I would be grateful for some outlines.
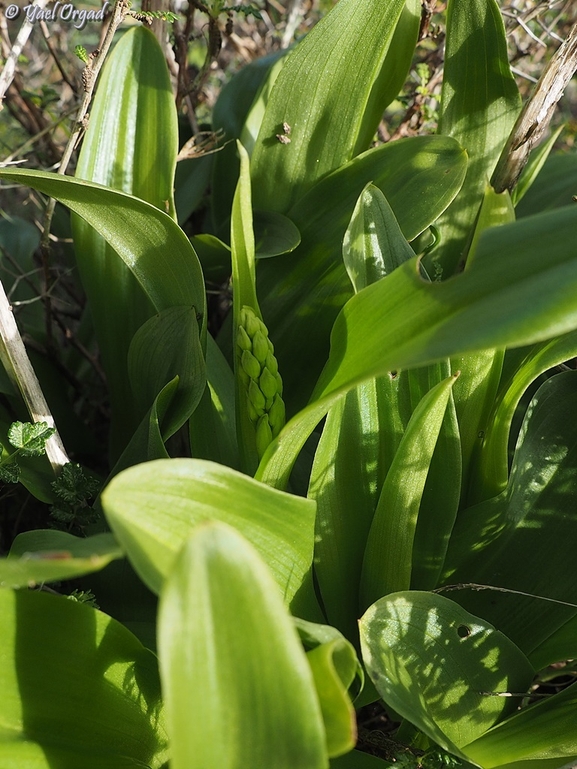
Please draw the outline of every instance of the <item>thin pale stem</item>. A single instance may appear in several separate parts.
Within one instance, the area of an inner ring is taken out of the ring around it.
[[[557,50],[543,72],[531,97],[522,110],[499,160],[492,179],[492,184],[496,192],[510,191],[514,188],[534,146],[540,141],[549,124],[559,100],[577,68],[577,24],[574,24],[562,46]]]

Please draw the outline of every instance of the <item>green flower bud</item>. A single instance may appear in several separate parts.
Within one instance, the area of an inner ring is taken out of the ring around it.
[[[258,421],[256,428],[256,446],[259,459],[263,456],[272,439],[272,434],[267,415],[265,413]]]
[[[252,353],[247,350],[243,350],[241,358],[241,367],[251,379],[257,380],[261,373],[261,367],[256,357]]]
[[[266,334],[261,332],[257,332],[252,339],[252,351],[254,355],[261,364],[265,363],[269,352],[268,339]]]
[[[246,331],[242,326],[239,326],[237,334],[237,344],[241,350],[251,350],[252,346],[251,340]]]
[[[278,363],[273,353],[269,351],[266,357],[265,366],[270,372],[272,374],[278,374]]]
[[[274,399],[275,395],[278,394],[278,385],[276,376],[270,372],[267,368],[264,368],[260,376],[259,381],[260,388],[266,399]]]
[[[277,394],[274,399],[273,403],[268,412],[268,416],[273,438],[277,436],[284,426],[285,422],[285,404],[281,397]]]
[[[258,385],[254,380],[251,380],[248,389],[248,396],[258,415],[262,416],[265,410],[266,403],[265,398]]]
[[[257,332],[261,330],[262,323],[254,312],[250,307],[243,307],[240,314],[240,326],[244,328],[251,340]]]

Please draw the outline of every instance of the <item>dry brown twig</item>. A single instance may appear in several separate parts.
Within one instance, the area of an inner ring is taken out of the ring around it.
[[[557,104],[570,80],[577,69],[577,23],[574,23],[565,41],[553,56],[545,68],[531,96],[524,106],[498,162],[492,180],[492,185],[497,192],[513,189],[528,160],[531,151],[538,143],[549,125]]]

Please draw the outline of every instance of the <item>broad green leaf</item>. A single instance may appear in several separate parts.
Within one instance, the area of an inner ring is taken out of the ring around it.
[[[206,363],[208,374],[208,385],[197,408],[189,421],[189,436],[192,457],[213,460],[237,469],[240,465],[235,426],[234,377],[230,367],[211,335],[207,335]]]
[[[7,769],[68,769],[127,769],[146,766],[156,769],[165,766],[167,741],[163,724],[163,715],[156,659],[126,628],[108,616],[85,605],[45,593],[2,590],[0,594],[0,657],[4,663],[0,666],[0,723],[0,764]]]
[[[178,222],[182,227],[202,202],[210,182],[214,159],[214,155],[206,154],[180,160],[176,166],[174,195]]]
[[[466,258],[468,243],[483,197],[484,190],[517,117],[521,104],[519,93],[508,63],[506,35],[500,9],[496,0],[469,0],[465,3],[455,0],[450,0],[447,7],[446,48],[442,94],[440,108],[439,133],[455,138],[467,151],[469,162],[466,180],[459,194],[437,224],[441,233],[441,246],[432,253],[433,263],[437,261],[445,277],[452,275],[460,260]]]
[[[410,585],[412,589],[425,590],[435,588],[442,570],[451,534],[458,511],[462,474],[461,444],[453,394],[454,385],[459,381],[460,375],[458,369],[453,375],[453,382],[436,444],[433,451],[419,507],[414,536]],[[409,386],[412,413],[414,415],[419,404],[433,388],[438,387],[451,373],[451,366],[448,358],[423,368],[401,372],[400,376]]]
[[[563,759],[549,766],[564,766],[577,756],[577,721],[574,716],[577,709],[577,685],[574,684],[561,692],[520,711],[495,727],[466,747],[465,751],[472,760],[489,769],[512,762],[523,761],[523,766],[532,764],[532,760]]]
[[[413,548],[420,504],[432,457],[437,441],[455,378],[450,377],[437,385],[424,397],[412,414],[384,482],[368,536],[363,562],[360,589],[361,608],[365,608],[383,595],[410,588],[413,559]]]
[[[206,366],[200,342],[196,311],[194,307],[171,307],[154,316],[144,323],[132,339],[128,352],[128,374],[137,412],[142,415],[148,411],[157,396],[167,383],[178,377],[178,386],[172,398],[168,412],[164,418],[163,435],[168,438],[184,425],[197,406],[206,386]]]
[[[148,203],[126,194],[100,185],[46,172],[21,169],[0,169],[0,177],[21,184],[29,186],[60,201],[84,219],[100,233],[131,270],[145,291],[155,309],[159,311],[174,306],[193,306],[204,316],[201,323],[205,324],[205,305],[204,286],[201,268],[193,248],[183,232],[169,216]]]
[[[461,498],[469,500],[470,486],[469,470],[472,465],[474,473],[477,468],[473,459],[480,445],[486,430],[497,389],[502,368],[504,351],[496,348],[471,355],[460,356],[452,361],[453,369],[462,372],[453,392],[460,433],[463,477]],[[515,216],[508,191],[497,195],[491,187],[487,185],[473,234],[465,269],[470,269],[476,255],[482,233],[489,228],[513,222]]]
[[[556,153],[548,158],[538,176],[526,194],[516,207],[517,218],[530,216],[548,210],[571,205],[574,203],[573,197],[577,192],[577,156],[573,153]]]
[[[270,567],[288,602],[294,597],[311,565],[314,533],[315,506],[312,501],[280,492],[232,469],[203,460],[175,459],[143,464],[129,469],[114,478],[102,494],[102,505],[109,523],[139,575],[152,590],[158,593],[171,568],[178,552],[194,527],[204,520],[222,521],[235,527],[253,544]]]
[[[315,391],[316,397],[324,397],[363,378],[389,370],[426,364],[447,356],[495,347],[519,346],[543,340],[577,327],[577,305],[574,290],[577,286],[577,262],[572,234],[577,223],[577,210],[562,209],[557,211],[488,230],[483,234],[471,269],[443,283],[427,283],[418,276],[416,260],[403,264],[388,279],[368,287],[349,301],[337,318],[331,337],[331,355]],[[387,350],[378,360],[371,351]],[[545,250],[549,253],[546,261],[541,257]]]
[[[357,202],[343,240],[343,262],[355,293],[359,293],[362,289],[389,274],[401,264],[414,256],[414,252],[404,238],[393,212],[381,190],[370,182],[364,189]]]
[[[111,534],[100,534],[86,538],[80,538],[59,530],[35,530],[18,535],[13,543],[7,558],[0,559],[0,587],[11,588],[30,587],[40,583],[67,580],[102,569],[112,561],[124,557],[121,549]]]
[[[418,3],[414,0],[387,0],[341,0],[311,31],[287,57],[272,89],[253,154],[252,170],[256,208],[284,213],[319,179],[367,149],[386,106],[397,94],[411,61],[419,22]],[[387,56],[396,27],[405,7],[412,17],[413,35],[410,23],[405,27],[402,39],[397,38],[391,57]],[[290,143],[282,143],[276,137],[283,134],[284,124],[290,127]],[[395,73],[391,83],[387,71],[392,65]],[[399,83],[399,68],[405,71]]]
[[[289,218],[276,212],[254,211],[255,255],[257,259],[268,258],[292,252],[301,242],[299,230]]]
[[[162,49],[152,32],[142,26],[126,32],[108,57],[100,77],[75,173],[76,178],[98,183],[140,198],[166,213],[175,216],[173,194],[177,147],[177,117],[168,70]],[[79,274],[87,295],[110,395],[112,408],[112,446],[121,451],[143,414],[132,411],[132,399],[127,377],[126,360],[131,337],[154,311],[143,287],[132,273],[130,265],[118,258],[113,244],[87,221],[72,215],[72,228]],[[198,311],[202,313],[202,304],[197,304]]]
[[[394,456],[405,426],[399,403],[399,377],[386,375],[358,386],[330,408],[315,455],[307,494],[317,502],[315,558],[315,573],[328,619],[342,630],[348,638],[356,641],[358,633],[358,590],[366,541],[383,482]],[[393,213],[381,191],[370,183],[361,193],[343,241],[343,257],[349,278],[356,292],[387,275],[414,254],[401,232]]]
[[[217,286],[220,286],[230,279],[231,271],[231,262],[230,247],[218,238],[209,234],[201,234],[191,238],[191,242],[198,256],[207,284],[213,283]]]
[[[471,480],[470,499],[472,503],[498,495],[507,487],[509,471],[508,449],[511,426],[516,410],[523,395],[531,384],[542,374],[577,355],[577,332],[571,332],[555,339],[536,345],[527,355],[515,371],[502,383],[490,414],[486,420],[482,441],[478,447]]]
[[[485,732],[516,706],[510,698],[491,696],[491,692],[525,692],[533,679],[533,669],[521,651],[504,635],[488,623],[469,613],[448,599],[435,594],[413,591],[393,594],[381,599],[371,606],[360,621],[362,654],[367,671],[385,702],[443,748],[462,758],[467,758],[464,747]]]
[[[307,652],[307,660],[310,665],[323,719],[325,730],[328,756],[337,756],[348,752],[354,748],[357,736],[356,717],[355,710],[347,691],[355,678],[358,665],[354,649],[350,643],[343,638],[324,643]]]
[[[322,719],[310,669],[277,585],[256,551],[236,531],[220,523],[204,523],[187,539],[170,572],[161,597],[159,615],[159,653],[173,769],[269,767],[273,769],[293,769],[297,766],[322,769],[328,765]],[[223,730],[223,713],[227,714]]]
[[[301,233],[301,245],[287,259],[259,262],[257,273],[258,293],[264,318],[274,342],[285,384],[289,412],[305,406],[328,352],[330,331],[339,311],[352,294],[350,283],[340,256],[344,236],[359,196],[370,181],[383,192],[405,238],[410,241],[429,226],[449,204],[460,188],[466,169],[466,155],[456,142],[450,138],[428,136],[398,141],[370,150],[323,179],[287,213]]]
[[[210,199],[212,220],[214,230],[221,238],[228,239],[230,232],[230,218],[233,198],[239,174],[239,161],[233,139],[241,139],[244,125],[253,105],[258,102],[263,89],[267,88],[266,81],[279,58],[286,55],[289,51],[281,50],[255,60],[240,69],[222,89],[215,104],[212,117],[213,130],[224,132],[225,145],[214,155],[212,186]],[[248,146],[248,142],[243,141],[243,146]]]
[[[518,440],[507,490],[494,499],[468,509],[459,515],[447,558],[448,569],[444,579],[445,584],[477,583],[521,592],[529,595],[487,590],[477,591],[463,590],[453,593],[454,599],[476,614],[484,617],[509,636],[528,656],[577,613],[577,608],[539,599],[538,596],[577,604],[577,576],[574,566],[574,551],[577,540],[577,528],[573,511],[577,483],[577,440],[572,417],[577,408],[577,371],[567,371],[546,381],[531,402]]]
[[[155,399],[147,414],[143,418],[115,465],[111,473],[111,478],[125,469],[138,464],[152,460],[169,458],[165,445],[165,439],[162,426],[178,387],[178,377],[176,377],[166,384]]]
[[[330,358],[316,389],[314,401],[288,423],[262,459],[256,477],[283,489],[301,447],[333,403],[360,382],[395,370],[422,366],[447,357],[499,347],[525,345],[568,332],[577,327],[577,264],[573,234],[577,223],[577,211],[567,208],[488,230],[481,237],[476,257],[469,270],[444,283],[427,283],[419,277],[416,260],[405,263],[388,278],[364,289],[346,304],[334,325]]]
[[[545,141],[530,154],[529,159],[519,178],[516,186],[512,192],[512,201],[514,206],[517,206],[536,180],[544,166],[552,150],[555,143],[564,129],[563,124],[552,132],[550,137]]]
[[[364,752],[354,750],[336,759],[331,759],[330,764],[331,769],[385,769],[385,767],[395,767],[399,765],[395,762],[392,762],[383,760]]]

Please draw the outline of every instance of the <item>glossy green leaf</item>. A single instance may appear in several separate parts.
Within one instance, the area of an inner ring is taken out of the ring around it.
[[[462,512],[458,518],[447,559],[448,568],[444,581],[450,584],[478,583],[522,592],[529,595],[505,592],[460,590],[453,594],[454,599],[471,611],[485,618],[505,633],[529,656],[558,629],[577,613],[577,608],[539,599],[538,596],[577,604],[577,576],[574,566],[574,551],[577,541],[577,529],[573,512],[577,477],[577,441],[572,416],[577,410],[577,372],[569,371],[546,380],[531,402],[519,437],[507,490],[493,499]]]
[[[572,685],[561,692],[535,704],[510,717],[503,723],[496,726],[471,744],[466,747],[466,753],[472,760],[489,769],[507,763],[520,761],[527,762],[533,760],[562,759],[555,764],[561,768],[577,756],[577,723],[575,717],[577,705],[577,685]]]
[[[517,218],[534,215],[543,211],[571,205],[574,203],[573,198],[577,189],[577,156],[572,153],[556,153],[548,158],[538,176],[524,197],[516,207]]]
[[[277,586],[258,554],[236,531],[222,524],[204,523],[188,538],[174,564],[162,593],[159,614],[159,652],[173,769],[204,769],[209,766],[224,769],[244,769],[248,766],[292,769],[296,766],[323,769],[328,765],[322,719],[309,666]]]
[[[59,530],[35,530],[18,535],[13,543],[8,557],[0,559],[0,587],[15,588],[30,587],[40,583],[67,580],[102,569],[112,561],[123,557],[122,551],[111,534],[101,534],[86,538],[80,538]]]
[[[144,417],[114,466],[110,476],[115,476],[123,470],[132,466],[152,460],[169,458],[165,445],[162,426],[178,387],[178,377],[174,377],[158,394],[148,412]]]
[[[514,206],[517,206],[536,180],[543,168],[556,142],[564,129],[563,124],[554,130],[547,139],[530,154],[529,159],[519,178],[516,186],[512,192],[512,201]]]
[[[2,590],[0,594],[0,659],[0,688],[3,695],[0,699],[0,765],[6,769],[72,769],[128,769],[145,766],[155,769],[165,766],[167,741],[165,733],[156,658],[126,628],[106,615],[85,605],[45,593]]]
[[[131,468],[113,479],[102,495],[102,505],[111,527],[143,581],[155,592],[159,591],[184,541],[197,524],[205,520],[219,520],[234,526],[254,545],[270,567],[288,602],[292,600],[311,565],[314,531],[315,504],[311,501],[280,492],[227,467],[203,460],[176,459],[168,461],[161,460]]]
[[[128,355],[128,374],[137,412],[143,414],[148,411],[158,394],[167,383],[178,377],[178,386],[172,398],[168,413],[164,418],[163,435],[167,438],[176,432],[189,418],[197,406],[206,386],[206,366],[200,342],[196,311],[194,307],[171,307],[154,316],[144,323],[131,340]]]
[[[410,588],[413,559],[413,547],[420,504],[432,457],[437,441],[455,378],[450,377],[437,385],[423,398],[411,416],[383,485],[368,537],[363,562],[360,592],[361,607],[365,608],[383,595]]]
[[[330,408],[315,455],[307,494],[317,502],[315,558],[315,572],[328,620],[343,631],[348,638],[356,640],[358,633],[358,595],[362,562],[368,534],[383,482],[399,444],[405,425],[399,404],[399,378],[387,375],[359,385]],[[404,238],[392,211],[381,191],[370,183],[361,193],[343,241],[343,257],[349,278],[356,292],[384,277],[414,253]]]
[[[399,265],[415,256],[413,251],[403,236],[393,212],[385,197],[379,188],[369,183],[359,197],[343,240],[343,259],[346,271],[356,293],[390,273]]]
[[[301,245],[286,259],[260,262],[257,271],[258,293],[264,318],[272,337],[285,383],[289,412],[305,406],[328,353],[330,331],[339,311],[352,294],[350,284],[340,256],[344,236],[359,196],[370,181],[383,192],[405,238],[411,240],[428,227],[450,203],[460,188],[466,169],[466,155],[454,140],[442,137],[423,136],[391,143],[365,153],[323,179],[289,211],[288,215],[301,232]]]
[[[77,213],[99,232],[129,267],[145,291],[157,311],[177,305],[193,306],[202,313],[204,322],[205,307],[204,286],[201,268],[193,248],[183,232],[169,216],[148,203],[126,194],[100,185],[46,172],[21,169],[0,169],[0,178],[29,186],[55,198]]]
[[[450,393],[436,444],[433,451],[418,511],[412,551],[411,588],[419,590],[433,589],[437,584],[443,567],[451,533],[456,519],[459,503],[462,475],[461,443],[453,394],[454,385],[459,381],[460,375],[458,370],[452,375],[454,383]],[[431,364],[425,368],[401,372],[400,377],[408,383],[413,416],[419,404],[433,388],[438,387],[451,373],[451,365],[447,358],[436,364]]]
[[[76,178],[98,183],[140,198],[174,217],[173,190],[177,148],[177,119],[169,74],[162,49],[152,32],[143,26],[126,31],[107,59],[100,77],[75,173]],[[126,264],[115,254],[115,246],[86,220],[72,215],[72,228],[78,269],[89,303],[110,394],[112,409],[112,442],[116,450],[122,449],[143,415],[132,410],[132,399],[127,377],[126,358],[130,341],[134,333],[154,311],[142,286]]]
[[[214,156],[206,153],[193,158],[181,159],[176,166],[174,195],[175,201],[175,207],[178,217],[178,223],[182,226],[197,209],[203,201],[211,178]]]
[[[331,769],[385,769],[385,767],[395,767],[398,763],[383,760],[364,752],[354,750],[336,759],[331,759],[330,764]]]
[[[311,669],[324,723],[328,756],[339,756],[353,749],[356,743],[357,731],[355,710],[347,691],[354,679],[357,671],[356,655],[351,644],[344,639],[336,639],[327,643],[320,644],[306,654]]]
[[[370,286],[347,303],[334,325],[330,358],[316,389],[316,397],[324,397],[363,378],[388,370],[425,364],[446,356],[500,346],[521,346],[566,332],[577,326],[577,306],[574,289],[577,285],[577,268],[571,234],[577,224],[577,211],[569,208],[485,231],[482,236],[474,262],[469,270],[451,280],[440,283],[426,283],[418,275],[416,262],[407,262],[396,270],[387,280]],[[378,360],[370,351],[374,349],[387,350]],[[549,253],[546,261],[541,257],[545,250]]]
[[[489,420],[489,416],[497,390],[503,362],[504,351],[500,349],[493,349],[470,355],[460,356],[452,361],[453,369],[462,372],[453,392],[460,433],[463,477],[461,498],[470,500],[474,493],[471,489],[470,468],[476,473],[476,454],[482,442]],[[476,255],[482,233],[490,228],[513,222],[515,216],[508,191],[497,195],[491,187],[487,185],[475,227],[465,269],[470,269]]]
[[[301,242],[299,230],[289,218],[276,212],[262,211],[255,211],[254,217],[256,259],[264,259],[292,252]]]
[[[294,462],[306,440],[334,402],[348,390],[362,381],[395,370],[420,366],[448,357],[495,347],[521,346],[567,332],[577,326],[577,263],[574,257],[573,233],[577,223],[577,212],[572,209],[563,209],[483,232],[474,263],[463,274],[443,283],[427,283],[418,276],[416,260],[404,264],[385,280],[370,286],[348,301],[333,328],[331,355],[315,391],[315,400],[288,423],[263,456],[256,477],[283,489]],[[544,252],[549,253],[546,261],[541,257]]]
[[[191,453],[194,458],[209,459],[238,469],[240,465],[236,435],[235,412],[234,376],[230,367],[211,335],[207,335],[206,362],[209,382],[198,406],[189,421],[189,433]]]
[[[219,286],[229,280],[232,271],[231,262],[230,247],[218,238],[209,234],[200,234],[191,238],[191,243],[197,253],[207,284],[212,283]]]
[[[279,58],[286,56],[288,50],[281,50],[256,59],[240,69],[221,90],[213,110],[212,121],[214,131],[224,131],[225,145],[214,156],[212,185],[210,202],[213,227],[218,236],[228,240],[230,232],[230,218],[233,199],[239,172],[239,160],[234,143],[234,139],[241,139],[244,125],[253,105],[257,102],[263,89],[267,88],[266,81]],[[245,135],[242,146],[250,147],[250,143]]]
[[[419,5],[415,0],[341,0],[311,31],[287,57],[272,90],[252,157],[252,170],[256,208],[285,213],[316,181],[368,148],[384,109],[400,89],[398,74],[389,82],[387,67],[394,66],[397,74],[400,60],[404,63],[404,76],[410,64],[418,29]],[[405,28],[402,39],[397,38],[393,57],[386,57],[397,25],[405,6],[412,17],[414,35],[411,40],[409,25]],[[281,143],[276,137],[283,134],[284,124],[289,125],[290,143]]]
[[[466,3],[450,0],[447,9],[446,47],[443,86],[440,108],[439,133],[456,138],[468,153],[469,163],[466,180],[460,193],[438,222],[441,234],[441,246],[434,252],[433,259],[443,271],[443,278],[452,275],[460,260],[466,257],[468,243],[483,196],[484,190],[516,119],[521,105],[518,89],[509,67],[504,23],[496,0],[470,0]]]
[[[511,425],[518,405],[523,395],[528,388],[540,375],[577,355],[577,332],[571,332],[557,338],[537,345],[529,352],[516,369],[501,385],[491,413],[487,417],[483,436],[477,452],[469,497],[472,503],[498,495],[506,488],[509,472],[508,448]]]
[[[371,606],[360,621],[362,654],[367,671],[385,702],[443,748],[465,759],[466,746],[485,732],[516,706],[511,699],[486,694],[492,692],[525,692],[533,679],[533,669],[521,651],[504,635],[488,623],[469,613],[450,600],[435,594],[414,591],[393,594],[381,599]]]

